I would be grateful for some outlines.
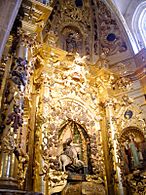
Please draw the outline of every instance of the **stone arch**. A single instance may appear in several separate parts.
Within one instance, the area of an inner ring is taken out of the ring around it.
[[[124,16],[125,19],[127,24],[130,31],[128,32],[131,32],[132,37],[131,42],[134,42],[132,43],[133,49],[135,54],[139,52],[140,48],[140,46],[136,39],[135,34],[133,31],[132,22],[133,24],[133,18],[136,11],[140,4],[141,6],[144,2],[145,4],[145,0],[138,0],[140,1],[135,1],[133,2],[132,0],[128,6],[128,8],[127,8],[125,13]],[[138,24],[135,24],[136,29],[137,27],[136,25]]]
[[[139,4],[135,10],[133,14],[132,21],[132,25],[131,23],[133,33],[137,44],[139,50],[146,46],[146,42],[145,40],[146,38],[143,25],[144,25],[144,21],[146,21],[146,2],[143,2]]]

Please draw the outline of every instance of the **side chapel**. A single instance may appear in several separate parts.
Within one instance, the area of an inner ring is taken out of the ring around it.
[[[0,25],[1,31],[0,60],[0,194],[5,195],[23,194],[50,195],[137,195],[146,193],[146,76],[145,72],[146,64],[146,49],[142,42],[137,42],[138,53],[134,51],[132,35],[125,20],[115,5],[113,0],[39,0],[6,1],[2,0],[0,4]]]

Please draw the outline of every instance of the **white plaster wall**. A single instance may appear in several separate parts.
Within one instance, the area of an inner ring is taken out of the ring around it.
[[[133,43],[133,48],[135,53],[139,53],[137,52],[142,48],[140,42],[144,42],[143,41],[141,38],[141,36],[137,38],[136,37],[134,30],[133,32],[132,23],[134,14],[136,9],[142,2],[146,2],[146,0],[111,0],[115,5],[116,7],[123,16],[124,19],[130,31],[133,38],[131,39],[131,43]]]
[[[112,0],[113,2],[122,14],[123,16],[126,12],[128,7],[131,2],[132,1],[136,1],[134,0]]]
[[[14,21],[19,9],[22,0],[0,0],[0,58],[1,58],[2,53],[7,40],[11,29],[13,25]]]
[[[124,16],[125,19],[130,29],[131,29],[132,18],[135,11],[139,4],[141,4],[141,3],[146,1],[144,0],[132,0],[132,1],[129,5]]]
[[[115,5],[120,12],[121,12],[125,19],[130,29],[131,29],[131,24],[133,15],[135,11],[139,4],[146,1],[146,0],[112,0]]]
[[[119,11],[120,11],[124,18],[133,36],[134,36],[132,28],[132,20],[134,13],[136,9],[142,2],[146,2],[146,0],[111,0],[115,5]],[[133,87],[133,89],[129,92],[129,96],[133,98],[135,101],[135,103],[139,104],[141,108],[143,111],[143,118],[145,118],[146,120],[146,102],[144,96],[144,90],[143,92],[142,87],[140,81],[135,81]]]

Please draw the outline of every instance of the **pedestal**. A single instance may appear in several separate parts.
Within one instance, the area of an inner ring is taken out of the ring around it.
[[[36,192],[32,192],[17,190],[12,190],[4,189],[0,189],[0,195],[44,195],[42,193]]]
[[[77,183],[73,182],[69,182],[65,188],[61,193],[61,195],[105,195],[106,193],[105,194],[105,189],[103,185],[101,184],[99,184],[95,182],[90,182],[82,181],[84,182],[79,182]]]

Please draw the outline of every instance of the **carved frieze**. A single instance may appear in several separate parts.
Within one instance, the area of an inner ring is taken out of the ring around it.
[[[114,55],[114,54],[123,52],[127,51],[128,47],[125,41],[121,32],[120,26],[116,20],[115,16],[114,15],[108,8],[104,2],[100,0],[97,4],[100,11],[98,16],[99,20],[100,30],[100,42],[102,50],[102,51],[108,55]]]

